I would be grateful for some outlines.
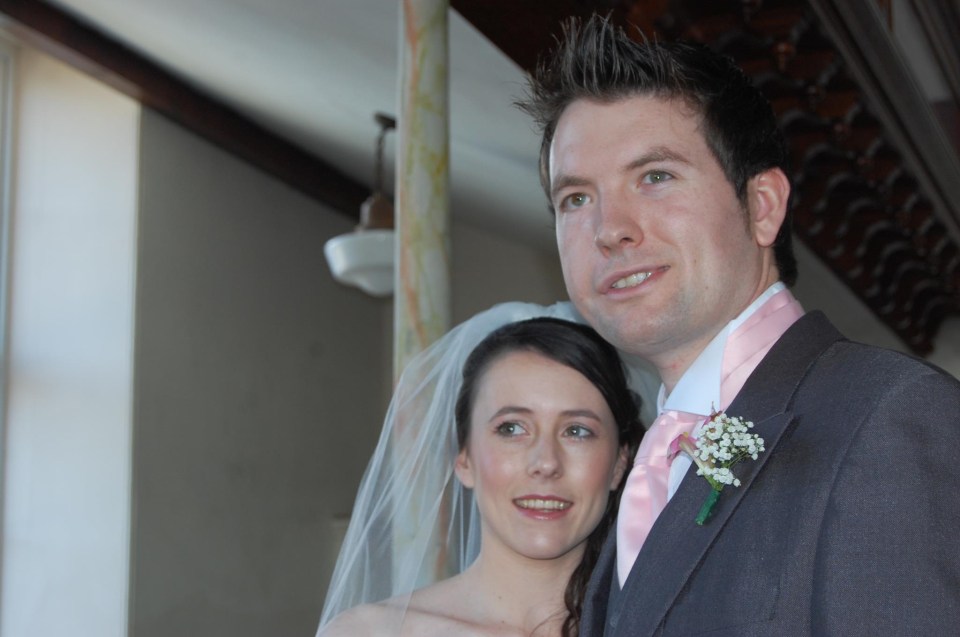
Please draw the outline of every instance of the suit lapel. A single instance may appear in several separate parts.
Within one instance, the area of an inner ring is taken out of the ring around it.
[[[740,488],[728,487],[724,489],[710,519],[702,526],[696,526],[694,519],[711,489],[706,480],[698,476],[694,465],[650,531],[622,591],[623,601],[614,635],[653,635],[664,620],[673,604],[752,485],[792,421],[789,406],[799,384],[813,363],[829,345],[842,337],[819,312],[813,312],[797,321],[771,350],[747,381],[726,413],[755,422],[754,431],[764,438],[766,450],[756,461],[743,461],[734,470],[741,481]]]

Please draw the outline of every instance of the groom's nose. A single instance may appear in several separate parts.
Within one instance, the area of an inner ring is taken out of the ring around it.
[[[638,220],[637,202],[627,196],[612,192],[607,192],[602,195],[595,208],[595,233],[594,240],[598,248],[605,253],[614,252],[625,247],[639,245],[644,240],[643,231]]]

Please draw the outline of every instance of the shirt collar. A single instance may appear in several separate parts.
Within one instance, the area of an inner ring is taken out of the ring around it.
[[[723,356],[728,336],[771,297],[786,288],[782,281],[778,281],[769,287],[741,313],[721,329],[684,373],[668,397],[665,392],[665,387],[661,382],[657,400],[657,414],[667,409],[705,415],[712,413],[720,403],[720,381]]]

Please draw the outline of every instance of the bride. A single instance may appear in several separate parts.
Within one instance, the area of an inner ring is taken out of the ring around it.
[[[638,399],[628,386],[626,371],[615,350],[587,326],[555,318],[570,313],[565,304],[544,308],[523,304],[504,304],[456,328],[407,367],[395,394],[378,448],[365,475],[327,599],[318,635],[333,637],[365,635],[455,636],[460,635],[575,636],[586,582],[615,515],[620,488],[641,434]],[[432,585],[420,586],[430,575],[430,546],[435,544],[439,527],[444,545],[455,550],[453,574]],[[418,511],[415,538],[403,536],[403,549],[390,551],[397,539],[398,511]],[[400,431],[407,438],[400,449],[391,450]]]

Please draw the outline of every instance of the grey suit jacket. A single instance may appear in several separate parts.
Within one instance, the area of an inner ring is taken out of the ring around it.
[[[914,358],[845,340],[820,312],[801,317],[775,345],[748,380],[726,413],[749,419],[766,442],[766,452],[756,461],[745,460],[734,468],[743,486],[725,488],[710,520],[700,528],[693,521],[710,488],[693,467],[653,527],[621,592],[614,589],[615,533],[609,536],[589,585],[581,625],[581,636],[709,635],[713,637],[820,635],[960,635],[960,383],[940,370]]]

